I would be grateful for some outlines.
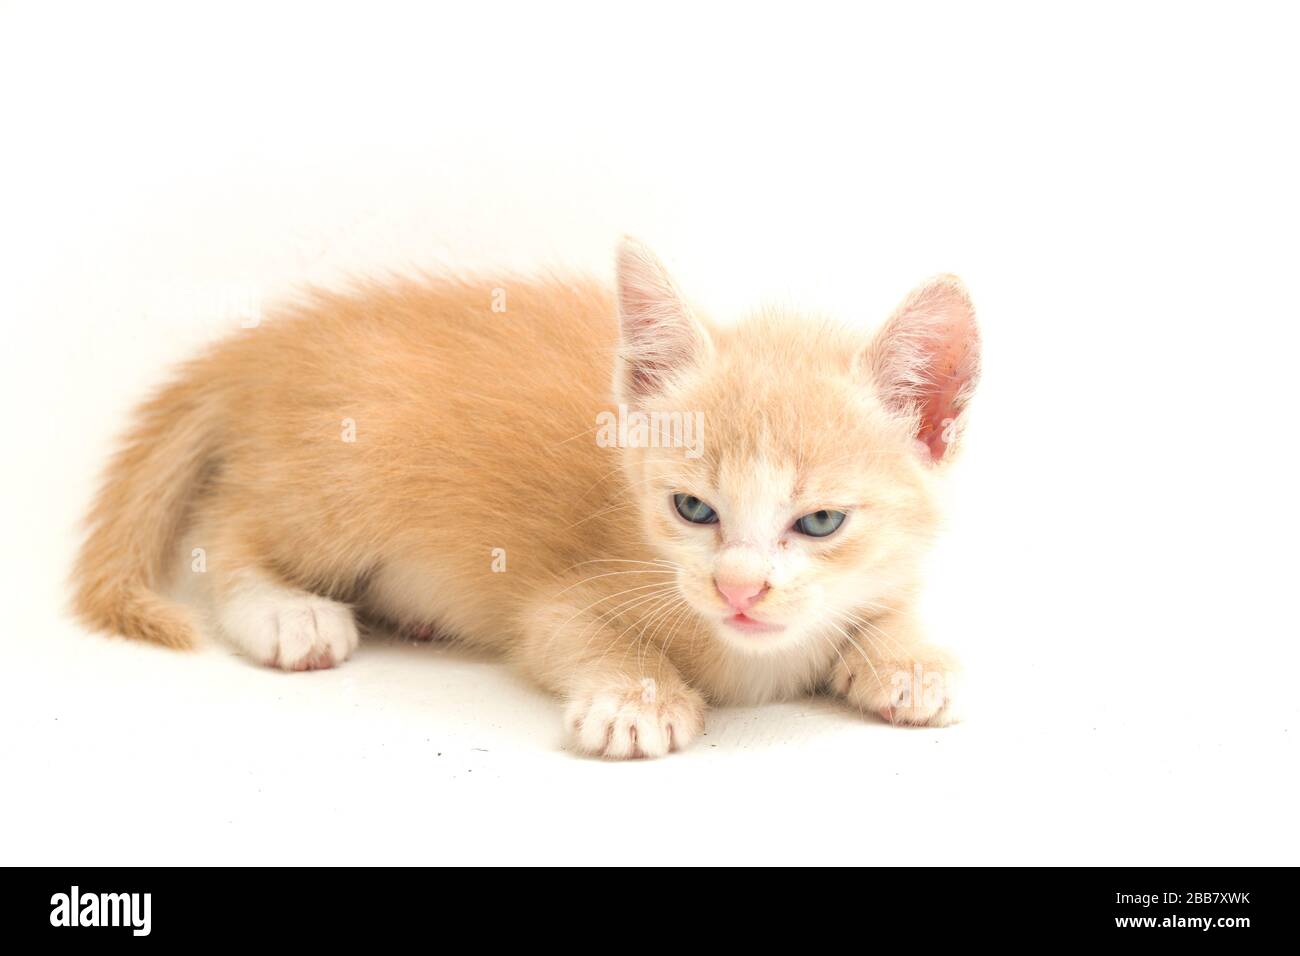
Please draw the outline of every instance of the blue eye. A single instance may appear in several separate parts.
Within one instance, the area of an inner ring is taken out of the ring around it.
[[[835,532],[842,524],[846,517],[846,513],[832,510],[822,510],[799,518],[794,525],[794,529],[811,537],[826,537]]]
[[[716,523],[718,519],[716,512],[707,504],[696,497],[682,493],[675,493],[673,497],[674,506],[679,514],[687,521],[699,524],[709,524]]]

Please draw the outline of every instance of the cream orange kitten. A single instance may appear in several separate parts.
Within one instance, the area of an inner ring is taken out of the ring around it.
[[[142,409],[94,504],[75,574],[77,612],[90,625],[183,649],[199,639],[190,609],[163,596],[181,574],[202,582],[222,639],[258,663],[296,671],[337,666],[358,647],[358,616],[498,650],[534,680],[563,698],[573,747],[608,757],[656,756],[686,746],[702,729],[706,703],[755,703],[826,689],[892,721],[941,725],[955,719],[951,658],[919,633],[913,614],[919,560],[937,527],[935,496],[977,377],[980,343],[970,300],[957,278],[939,276],[916,289],[874,337],[784,312],[762,311],[735,325],[714,326],[690,309],[655,256],[630,239],[618,251],[616,289],[588,280],[410,280],[315,296],[224,342],[189,365]]]

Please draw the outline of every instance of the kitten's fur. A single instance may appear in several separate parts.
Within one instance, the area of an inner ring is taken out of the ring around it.
[[[758,702],[827,689],[897,722],[943,724],[955,718],[950,684],[953,662],[917,632],[912,613],[918,561],[938,522],[933,495],[977,377],[979,347],[972,306],[959,280],[944,276],[919,286],[874,337],[772,310],[725,328],[707,324],[684,303],[657,258],[630,239],[619,249],[616,291],[589,280],[408,281],[316,296],[196,359],[142,409],[95,502],[76,572],[76,610],[91,625],[183,649],[198,640],[189,610],[161,596],[178,546],[201,567],[221,634],[260,663],[296,670],[339,665],[358,645],[354,609],[421,633],[436,632],[497,650],[567,702],[566,722],[578,750],[611,757],[654,756],[687,745],[701,730],[706,702]],[[634,410],[702,412],[703,455],[681,448],[607,448],[597,443],[597,414],[621,401]],[[732,610],[714,584],[748,580],[767,585],[753,615],[785,630],[755,635],[723,623]],[[798,517],[827,508],[849,513],[838,533],[813,539],[791,529]],[[679,491],[715,507],[718,524],[690,524],[672,506]],[[495,287],[505,289],[506,312],[492,311]],[[926,674],[926,691],[908,681]]]

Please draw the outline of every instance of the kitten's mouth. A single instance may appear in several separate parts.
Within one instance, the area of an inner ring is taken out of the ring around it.
[[[752,618],[742,612],[734,614],[724,619],[724,623],[738,630],[749,633],[772,633],[781,631],[785,629],[784,625],[778,625],[760,621]]]

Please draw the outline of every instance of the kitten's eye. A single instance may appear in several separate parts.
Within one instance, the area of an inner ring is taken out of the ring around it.
[[[707,504],[696,497],[682,493],[675,493],[673,497],[674,505],[678,513],[689,522],[700,524],[707,524],[716,523],[718,519],[715,511]]]
[[[822,510],[799,518],[794,524],[794,528],[801,533],[813,537],[825,537],[830,535],[838,529],[846,518],[846,513],[832,510]]]

